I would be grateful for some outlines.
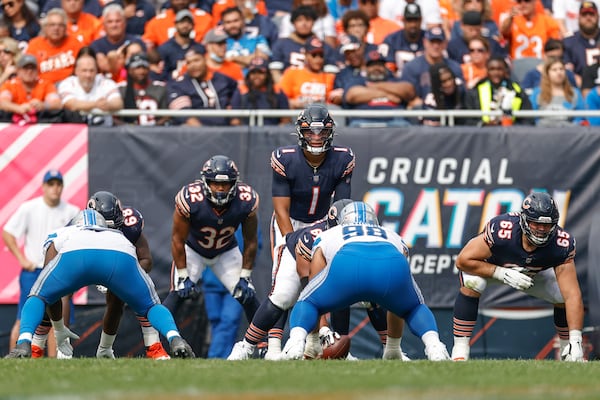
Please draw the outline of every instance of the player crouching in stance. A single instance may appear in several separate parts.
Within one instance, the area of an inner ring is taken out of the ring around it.
[[[421,338],[425,346],[425,353],[430,361],[440,361],[449,359],[445,345],[440,341],[436,321],[431,311],[424,303],[419,289],[411,275],[407,259],[408,249],[400,237],[394,232],[380,226],[372,208],[363,202],[355,202],[342,209],[339,218],[340,225],[321,233],[314,242],[310,267],[310,280],[292,311],[290,321],[290,337],[283,350],[283,359],[299,359],[303,356],[307,333],[313,330],[319,315],[362,301],[375,302],[406,321],[411,332]]]
[[[550,195],[540,192],[533,192],[524,199],[520,213],[506,213],[491,219],[486,225],[483,232],[468,242],[458,255],[456,265],[460,272],[461,287],[455,302],[453,323],[454,337],[454,345],[451,356],[454,361],[465,361],[469,359],[470,351],[470,338],[476,323],[480,296],[492,278],[516,289],[554,304],[554,322],[560,341],[562,359],[566,361],[583,361],[582,332],[584,309],[574,261],[575,251],[575,239],[558,225],[559,213],[555,203]]]
[[[87,209],[80,212],[69,225],[50,234],[44,244],[45,254],[45,267],[34,285],[24,306],[17,345],[5,358],[24,358],[31,357],[31,343],[34,331],[43,318],[44,311],[47,305],[53,305],[51,315],[62,315],[60,298],[85,286],[96,284],[103,285],[128,304],[139,315],[146,316],[152,325],[169,340],[172,357],[183,358],[193,358],[194,354],[190,346],[181,336],[170,312],[161,304],[153,283],[150,278],[141,268],[136,257],[135,248],[120,231],[109,229],[104,218],[96,210]],[[58,349],[69,357],[74,353],[69,340],[80,338],[67,328],[61,318],[53,319]]]

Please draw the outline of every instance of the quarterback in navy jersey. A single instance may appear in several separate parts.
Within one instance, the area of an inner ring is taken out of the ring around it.
[[[272,247],[276,247],[285,235],[320,219],[326,215],[333,194],[333,200],[350,198],[352,173],[355,165],[355,157],[353,151],[347,147],[332,146],[335,124],[326,107],[320,104],[311,104],[301,112],[295,124],[298,137],[298,145],[281,147],[275,150],[271,155],[272,179],[272,196],[274,211],[271,227]]]
[[[259,204],[259,197],[252,187],[239,181],[239,174],[236,164],[229,158],[222,155],[216,155],[207,160],[201,172],[201,179],[184,186],[176,195],[171,247],[173,259],[171,291],[163,303],[174,313],[183,299],[196,296],[200,290],[197,284],[205,267],[209,266],[227,289],[243,306],[247,319],[251,321],[259,305],[251,279],[252,266],[256,256],[258,245],[257,229],[258,223],[257,212]],[[240,251],[234,234],[240,223],[244,240],[243,255]]]
[[[575,239],[558,225],[559,213],[555,203],[551,196],[542,192],[533,192],[524,199],[520,213],[510,213],[497,216],[489,221],[481,234],[472,239],[460,252],[455,264],[460,271],[461,287],[455,303],[453,324],[454,334],[454,346],[451,358],[456,361],[468,361],[470,350],[469,343],[477,318],[479,299],[488,284],[493,282],[491,278],[533,296],[554,304],[554,322],[560,341],[562,359],[568,361],[583,361],[582,340],[582,331],[584,311],[581,293],[575,269],[574,257],[576,250]]]

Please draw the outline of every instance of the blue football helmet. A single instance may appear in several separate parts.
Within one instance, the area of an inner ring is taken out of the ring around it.
[[[86,208],[95,210],[103,216],[109,228],[118,229],[122,226],[124,220],[122,208],[120,200],[113,194],[107,191],[98,191],[92,195],[88,201]]]
[[[239,172],[235,163],[229,157],[221,155],[215,155],[206,161],[201,172],[201,179],[204,184],[204,190],[206,196],[210,202],[217,206],[224,206],[230,203],[236,195],[237,191],[237,185],[239,178]],[[210,190],[210,182],[231,183],[231,188],[227,191],[222,192]]]
[[[556,233],[556,229],[559,218],[559,212],[555,202],[549,194],[542,192],[533,192],[525,198],[522,204],[520,216],[520,225],[523,232],[529,241],[536,246],[545,246]],[[529,224],[531,222],[546,224],[551,224],[551,229],[547,231],[532,230]]]
[[[345,206],[340,213],[338,220],[339,220],[339,224],[344,225],[354,224],[379,226],[379,223],[375,211],[367,204],[361,201],[355,201],[350,204]]]
[[[300,113],[295,124],[298,141],[298,145],[312,154],[317,155],[325,152],[330,149],[333,139],[335,128],[335,122],[331,117],[327,108],[321,104],[311,104]],[[313,135],[319,135],[319,144],[312,137]]]
[[[338,225],[339,225],[340,221],[339,219],[342,209],[349,204],[353,203],[353,200],[349,199],[341,199],[334,202],[329,209],[327,214],[326,225],[326,229],[329,229]]]

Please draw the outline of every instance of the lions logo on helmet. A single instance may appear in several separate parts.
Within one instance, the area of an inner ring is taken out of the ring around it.
[[[365,203],[360,201],[356,201],[351,204],[345,206],[340,213],[338,220],[341,225],[357,224],[362,225],[367,225],[380,226],[375,212],[372,207]]]
[[[336,226],[340,223],[339,217],[341,212],[344,207],[348,205],[353,203],[353,200],[349,199],[341,199],[334,202],[331,206],[327,213],[326,228],[329,229]]]
[[[230,203],[237,193],[237,185],[239,177],[239,172],[235,163],[229,157],[221,155],[215,155],[205,163],[201,172],[201,179],[204,184],[205,194],[210,202],[217,206],[224,206]],[[210,187],[211,182],[224,183],[228,183],[232,186],[226,191],[213,191]]]
[[[523,232],[529,241],[536,246],[545,246],[556,233],[556,229],[559,218],[559,213],[556,205],[552,197],[546,193],[540,192],[533,192],[525,198],[522,204],[520,216],[520,225]],[[535,230],[530,227],[530,222],[550,225],[550,229],[546,230]]]
[[[330,149],[333,139],[335,128],[335,123],[325,106],[320,104],[312,104],[305,108],[299,115],[295,125],[298,138],[298,145],[312,154],[317,155],[325,152]],[[316,134],[319,137],[315,138]]]
[[[118,229],[122,226],[124,219],[120,200],[113,194],[107,191],[98,191],[92,195],[88,201],[86,208],[95,210],[101,214],[106,222],[109,228]]]

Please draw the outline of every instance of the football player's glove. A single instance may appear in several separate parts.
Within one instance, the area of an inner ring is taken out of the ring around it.
[[[241,277],[233,292],[233,297],[238,300],[241,304],[245,304],[256,296],[255,289],[252,283],[251,277],[247,277]]]
[[[198,297],[201,289],[188,277],[182,278],[184,277],[178,277],[177,292],[179,297],[185,299],[191,298],[194,299]]]
[[[68,327],[64,326],[61,330],[54,327],[54,333],[56,338],[57,348],[58,352],[61,353],[61,358],[71,358],[73,355],[73,348],[70,342],[70,338],[76,340],[80,338],[78,335],[71,331]]]
[[[569,343],[563,350],[561,357],[562,361],[575,362],[584,362],[582,343],[582,334],[580,330],[569,330]]]
[[[530,277],[514,269],[497,266],[496,267],[492,277],[518,290],[525,290],[533,286],[533,279]]]

